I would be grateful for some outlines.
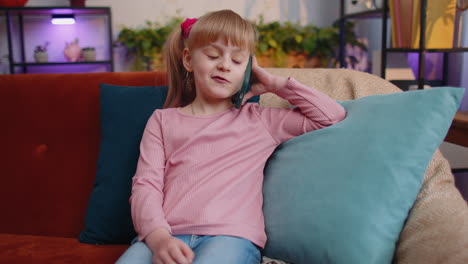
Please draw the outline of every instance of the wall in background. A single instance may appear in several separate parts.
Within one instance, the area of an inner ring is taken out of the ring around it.
[[[138,27],[144,25],[146,20],[157,21],[162,23],[166,22],[169,18],[178,14],[183,17],[199,17],[207,12],[222,9],[231,9],[249,20],[257,20],[262,14],[266,22],[273,21],[290,21],[299,22],[303,24],[310,23],[320,26],[329,26],[339,17],[339,0],[240,0],[236,1],[228,0],[177,0],[173,1],[161,0],[138,0],[137,2],[124,0],[86,0],[86,6],[107,6],[111,7],[113,14],[113,32],[115,37],[123,25],[130,27]],[[26,6],[69,6],[69,0],[29,0]]]
[[[163,23],[167,22],[170,18],[177,15],[183,17],[199,17],[207,12],[222,9],[231,9],[247,19],[253,21],[257,21],[262,15],[265,22],[278,21],[290,21],[305,24],[311,23],[320,27],[330,26],[339,16],[339,0],[240,0],[236,1],[228,0],[177,0],[173,1],[161,0],[138,0],[137,5],[135,1],[119,0],[87,0],[85,5],[89,7],[96,6],[107,6],[112,8],[112,27],[114,39],[116,38],[123,26],[134,28],[144,26],[146,21],[153,21]],[[120,47],[114,49],[114,59],[115,71],[129,71],[133,63],[125,54],[125,49]],[[70,2],[67,0],[29,0],[26,6],[69,6]],[[5,53],[0,45],[0,55]]]

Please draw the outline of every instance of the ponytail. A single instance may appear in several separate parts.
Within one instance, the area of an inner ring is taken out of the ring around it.
[[[169,87],[167,97],[165,102],[163,108],[178,107],[188,105],[195,97],[195,92],[192,73],[187,72],[183,64],[182,55],[183,57],[184,41],[182,38],[180,26],[176,28],[169,36],[165,46],[165,59],[167,68]]]

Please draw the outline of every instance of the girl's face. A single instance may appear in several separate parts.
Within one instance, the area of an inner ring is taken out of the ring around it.
[[[233,46],[230,42],[226,45],[222,39],[205,46],[191,50],[185,49],[183,59],[185,68],[190,72],[193,71],[197,96],[202,96],[207,101],[215,102],[230,99],[240,88],[242,84],[246,67],[248,62],[249,54],[248,50],[243,50],[236,46]]]

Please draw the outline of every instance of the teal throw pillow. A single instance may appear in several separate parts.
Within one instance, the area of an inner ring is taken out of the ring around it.
[[[95,183],[89,200],[85,218],[85,226],[79,236],[79,241],[83,243],[96,244],[129,244],[136,235],[132,221],[129,200],[131,190],[132,178],[135,172],[139,155],[139,148],[142,135],[148,119],[155,110],[162,108],[167,95],[167,86],[159,86],[135,87],[100,84],[100,105],[101,139]],[[257,103],[260,96],[255,96],[247,101]]]
[[[167,86],[153,87],[155,86],[139,87],[120,86],[105,84],[100,84],[100,93],[101,140],[95,182],[88,205],[85,218],[85,226],[79,237],[79,242],[94,244],[128,244],[136,235],[132,222],[129,201],[131,190],[131,180],[135,172],[139,154],[139,147],[142,135],[148,119],[155,109],[162,108],[167,95]]]
[[[265,167],[264,194],[264,213],[268,239],[264,253],[269,257],[280,259],[296,264],[307,263],[385,264],[391,263],[399,236],[409,212],[422,185],[425,172],[434,153],[444,138],[465,91],[460,88],[443,87],[384,95],[376,95],[340,103],[346,108],[347,116],[345,120],[327,128],[310,132],[285,142],[275,150]]]

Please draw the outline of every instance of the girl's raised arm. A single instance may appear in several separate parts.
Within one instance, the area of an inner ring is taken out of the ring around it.
[[[254,58],[252,70],[255,75],[257,82],[253,84],[250,92],[246,95],[244,101],[255,95],[271,92],[286,100],[295,107],[294,109],[272,108],[267,108],[257,107],[259,116],[262,121],[267,127],[276,140],[281,142],[310,131],[326,127],[334,124],[344,119],[346,115],[345,109],[337,102],[326,94],[315,89],[302,84],[295,79],[272,75],[265,70],[259,67]]]

